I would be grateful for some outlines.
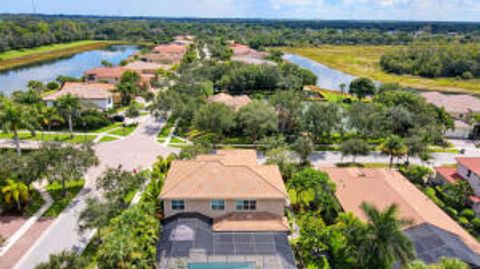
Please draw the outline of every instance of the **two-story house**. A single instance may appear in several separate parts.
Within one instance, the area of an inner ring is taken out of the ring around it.
[[[464,180],[468,182],[472,188],[474,195],[470,197],[471,203],[472,201],[472,206],[478,216],[480,216],[480,158],[476,157],[464,157],[462,158],[456,158],[457,163],[457,167],[439,167],[435,168],[436,174],[436,181],[441,184],[454,183],[460,180]]]
[[[288,241],[289,224],[284,216],[284,212],[288,195],[278,167],[274,165],[261,165],[257,163],[256,151],[251,150],[218,150],[215,154],[198,156],[193,160],[179,160],[173,161],[159,198],[163,201],[164,216],[162,237],[159,248],[159,268],[169,268],[180,262],[189,268],[211,268],[200,266],[213,263],[229,268],[231,262],[237,264],[235,268],[259,268],[270,269],[295,268],[295,262]]]

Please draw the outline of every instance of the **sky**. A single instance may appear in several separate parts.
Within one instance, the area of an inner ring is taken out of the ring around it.
[[[44,14],[70,14],[93,15],[177,17],[228,18],[261,18],[284,19],[319,19],[358,20],[392,20],[415,21],[473,21],[480,22],[480,0],[0,0],[0,13],[33,13],[33,2],[36,2],[36,12]]]

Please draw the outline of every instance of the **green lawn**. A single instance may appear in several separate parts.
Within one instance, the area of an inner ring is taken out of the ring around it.
[[[38,191],[37,190],[32,188],[30,191],[30,201],[26,209],[25,210],[24,214],[28,216],[32,216],[34,214],[45,204],[45,202]]]
[[[118,138],[109,136],[105,136],[98,141],[101,143],[114,141],[119,139]]]
[[[170,143],[185,143],[185,141],[177,137],[172,137],[172,140],[171,138]]]
[[[174,117],[170,117],[165,125],[162,129],[157,136],[157,138],[161,139],[165,139],[170,133],[172,128],[173,127],[175,122],[175,118]]]
[[[109,132],[109,134],[114,135],[123,136],[127,136],[134,132],[138,125],[136,124],[131,124],[125,127],[121,127],[120,129],[115,130],[111,132]]]
[[[284,52],[297,54],[311,59],[331,67],[356,76],[365,76],[383,82],[397,82],[404,86],[420,89],[453,92],[480,92],[480,79],[468,80],[461,80],[453,78],[441,78],[431,79],[408,75],[396,75],[383,72],[379,63],[381,56],[386,52],[397,48],[400,46],[385,46],[363,45],[348,46],[344,45],[323,45],[325,46],[303,48],[299,47],[295,48],[282,48]]]
[[[75,135],[71,139],[69,134],[51,134],[53,133],[45,134],[40,133],[42,132],[37,132],[36,136],[32,136],[30,133],[26,133],[22,132],[23,133],[19,133],[19,140],[32,140],[36,141],[55,142],[59,142],[80,143],[93,141],[97,137],[94,135]],[[0,133],[0,139],[13,139],[13,133]]]
[[[59,215],[70,203],[75,197],[78,193],[83,187],[86,181],[82,180],[70,181],[66,183],[67,194],[65,198],[62,195],[62,187],[61,183],[55,182],[52,183],[47,186],[47,190],[50,195],[54,201],[51,207],[45,212],[44,217],[55,217]]]
[[[114,123],[105,127],[102,127],[102,128],[90,131],[90,132],[95,133],[102,133],[107,132],[116,128],[122,127],[122,123],[118,122],[116,123]]]
[[[115,41],[99,41],[87,40],[85,41],[80,41],[68,43],[64,43],[45,46],[30,49],[12,50],[6,52],[0,53],[0,70],[8,69],[14,67],[36,62],[60,57],[69,55],[84,51],[95,49],[113,44],[120,43]]]

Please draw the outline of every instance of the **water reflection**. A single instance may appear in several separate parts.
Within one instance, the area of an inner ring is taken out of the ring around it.
[[[119,64],[121,60],[125,59],[140,49],[136,46],[124,45],[116,45],[100,49],[83,52],[69,56],[58,58],[11,69],[0,72],[0,91],[8,95],[17,90],[24,90],[29,80],[38,80],[44,82],[48,82],[53,80],[60,75],[76,77],[81,77],[84,71],[99,66],[105,60],[115,64]]]
[[[284,59],[288,61],[298,65],[313,72],[317,77],[317,86],[325,89],[341,91],[339,84],[345,83],[348,86],[352,80],[354,80],[356,77],[332,68],[304,57],[298,56],[299,55],[285,54]]]

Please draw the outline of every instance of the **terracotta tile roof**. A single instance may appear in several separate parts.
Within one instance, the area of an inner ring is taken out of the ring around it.
[[[480,157],[459,157],[455,160],[460,164],[473,172],[478,175],[480,175]]]
[[[187,48],[186,46],[173,43],[169,43],[171,44],[164,44],[158,45],[152,50],[156,53],[169,54],[185,54],[187,50]]]
[[[112,84],[96,83],[84,83],[72,82],[68,82],[64,84],[61,90],[58,91],[45,97],[43,100],[48,101],[52,101],[56,100],[60,97],[67,94],[71,94],[77,96],[81,99],[107,99],[113,97],[112,91],[116,88]]]
[[[433,104],[439,107],[443,107],[447,112],[456,113],[461,113],[465,114],[473,112],[480,112],[480,99],[469,95],[448,95],[437,92],[426,92],[421,94],[428,102]]]
[[[347,211],[352,212],[363,220],[367,218],[359,206],[364,202],[370,203],[381,209],[383,209],[394,203],[398,205],[400,217],[413,221],[413,224],[408,228],[427,223],[457,235],[476,253],[480,253],[480,245],[474,238],[437,206],[426,196],[405,178],[397,172],[386,169],[333,168],[320,168],[329,174],[331,179],[336,183],[337,187],[336,195],[342,207]]]
[[[457,173],[457,168],[453,167],[434,167],[435,171],[439,174],[447,181],[450,183],[455,183],[459,181],[464,179]]]
[[[287,219],[283,216],[278,216],[271,213],[265,212],[233,212],[220,217],[215,219],[212,227],[213,231],[218,232],[286,232],[290,231]]]
[[[171,66],[156,63],[139,61],[135,61],[126,65],[125,67],[132,70],[141,72],[148,71],[155,71],[159,69],[169,69],[170,67]]]
[[[148,54],[141,55],[140,58],[149,61],[165,65],[174,64],[179,63],[183,56],[178,54],[172,54],[152,53],[146,53]]]
[[[94,75],[100,78],[120,78],[125,71],[129,70],[125,67],[119,66],[117,67],[100,67],[94,68],[85,72],[85,75]]]
[[[254,150],[224,150],[215,155],[203,155],[199,156],[194,160],[177,160],[173,161],[160,196],[163,199],[248,199],[252,198],[257,199],[286,199],[288,195],[279,170],[277,166],[273,165],[260,165],[256,163],[256,155]]]
[[[221,103],[226,105],[237,111],[241,108],[249,104],[252,100],[246,95],[234,96],[224,93],[221,93],[211,96],[207,99],[208,102],[212,102]]]
[[[480,203],[480,197],[476,196],[470,196],[469,198],[471,202],[476,203],[474,204],[479,203]]]

